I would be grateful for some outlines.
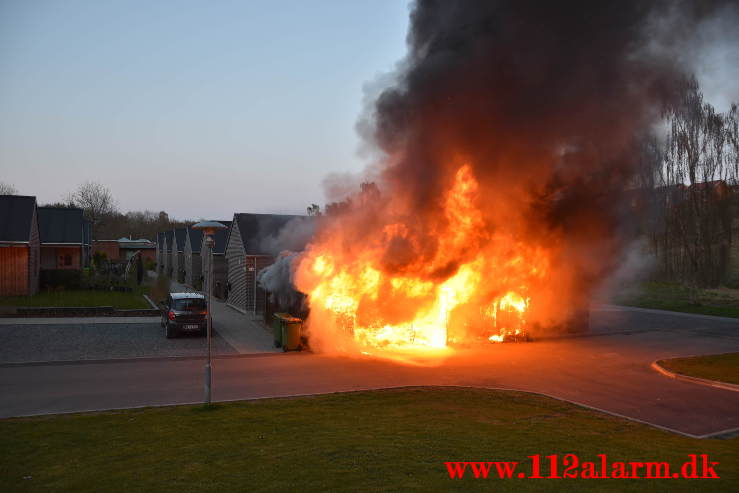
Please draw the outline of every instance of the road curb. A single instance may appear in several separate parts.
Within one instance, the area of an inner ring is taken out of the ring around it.
[[[37,361],[19,362],[6,362],[0,363],[0,368],[32,367],[37,366],[61,366],[109,364],[152,362],[179,361],[198,360],[206,360],[206,355],[184,355],[182,356],[163,356],[120,358],[96,359],[66,360]],[[216,354],[211,357],[215,360],[222,359],[256,358],[261,357],[285,355],[289,353],[275,351],[275,352],[238,353],[234,354]],[[309,354],[308,352],[292,354]]]
[[[161,310],[160,309],[146,294],[142,294],[143,297],[153,309],[157,310]]]
[[[465,385],[405,385],[378,387],[361,387],[351,390],[320,392],[299,393],[257,397],[214,400],[212,404],[284,399],[287,400],[292,399],[319,396],[348,394],[361,392],[445,388],[516,392],[545,397],[558,401],[568,403],[583,408],[672,433],[695,439],[721,438],[734,435],[739,432],[739,428],[733,428],[721,430],[701,435],[694,434],[625,415],[550,394],[543,392],[519,389],[511,387],[475,386]],[[54,412],[48,412],[11,416],[0,417],[0,421],[4,420],[44,416],[52,416],[76,414],[88,414],[152,408],[157,408],[181,406],[202,405],[202,401],[190,401],[131,406],[119,408],[94,408],[85,410]]]
[[[684,375],[670,371],[662,366],[657,362],[660,360],[654,360],[650,366],[656,371],[665,376],[676,379],[707,386],[718,388],[735,392],[739,392],[739,385],[723,382]]]
[[[590,310],[597,311],[599,308],[602,309],[618,311],[630,311],[655,314],[660,315],[666,315],[717,321],[728,322],[739,324],[739,318],[710,315],[676,311],[655,309],[623,305],[601,304]]]

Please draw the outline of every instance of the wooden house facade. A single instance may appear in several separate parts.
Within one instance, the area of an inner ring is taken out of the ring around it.
[[[35,196],[0,195],[0,296],[13,296],[32,295],[38,293],[39,283],[40,257],[40,247],[37,206]]]
[[[187,228],[187,235],[184,250],[185,278],[185,284],[196,289],[201,289],[202,285],[202,264],[200,256],[203,240],[203,235],[201,230],[191,228]]]
[[[172,250],[172,279],[180,283],[184,283],[185,279],[185,273],[184,250],[187,233],[187,228],[175,228],[174,233],[174,238]]]
[[[82,209],[76,208],[52,207],[38,207],[38,223],[40,239],[40,258],[41,270],[79,270],[83,268],[87,259],[85,241],[85,223]]]
[[[172,256],[173,246],[174,232],[170,230],[165,232],[164,235],[163,266],[164,264],[163,274],[171,278],[173,273],[172,268]]]
[[[228,271],[225,256],[226,246],[229,233],[232,224],[231,221],[217,221],[228,227],[224,230],[217,231],[214,235],[214,243],[212,259],[213,277],[212,288],[208,287],[207,283],[210,267],[208,255],[208,249],[205,243],[205,235],[201,240],[201,253],[200,257],[201,261],[204,292],[211,288],[212,295],[220,299],[226,299],[226,290]]]
[[[260,271],[274,262],[276,256],[282,249],[301,250],[305,247],[305,242],[288,244],[282,239],[285,235],[281,234],[291,221],[310,221],[305,216],[240,213],[234,215],[226,250],[226,259],[228,270],[228,289],[227,304],[238,311],[255,314],[264,312],[266,304],[266,294],[262,288],[258,286],[258,276]]]

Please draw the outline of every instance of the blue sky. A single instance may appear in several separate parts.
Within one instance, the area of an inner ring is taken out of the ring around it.
[[[0,181],[11,183],[22,193],[36,195],[42,203],[58,200],[88,178],[109,185],[122,210],[165,210],[177,218],[230,217],[233,212],[302,212],[310,202],[324,203],[322,181],[330,172],[358,172],[366,163],[356,155],[360,142],[353,127],[362,108],[363,86],[392,69],[404,53],[409,9],[404,0],[340,1],[45,1],[3,0],[0,4]]]
[[[325,204],[323,179],[331,173],[357,173],[367,164],[357,154],[360,143],[354,128],[362,107],[364,85],[391,71],[404,54],[408,19],[407,0],[199,1],[181,0],[0,0],[0,181],[13,184],[21,193],[36,195],[42,203],[60,200],[86,179],[109,185],[122,210],[166,210],[176,218],[230,218],[234,212],[303,212],[309,203]],[[693,64],[708,99],[723,112],[731,101],[739,101],[739,31],[729,24],[733,16],[719,16],[699,28],[697,43],[683,52],[688,64]]]

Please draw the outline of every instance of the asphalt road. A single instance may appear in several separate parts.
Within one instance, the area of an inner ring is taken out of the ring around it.
[[[206,349],[206,340],[202,337],[182,337],[168,340],[158,322],[138,323],[72,323],[64,322],[55,324],[20,324],[14,325],[0,324],[0,363],[21,363],[51,361],[85,360],[185,356],[199,356],[204,354]],[[215,354],[236,354],[236,350],[215,331],[212,343],[212,348]]]
[[[662,312],[607,308],[592,312],[593,336],[515,344],[491,345],[477,351],[458,352],[436,367],[423,367],[367,358],[351,358],[292,353],[218,358],[214,364],[214,400],[227,400],[285,396],[417,385],[451,385],[514,389],[541,393],[695,436],[706,436],[739,428],[739,393],[694,384],[664,377],[650,368],[652,360],[669,357],[739,351],[739,321],[712,317],[690,316]],[[198,402],[202,399],[203,361],[195,359],[160,360],[62,364],[0,365],[0,417]]]

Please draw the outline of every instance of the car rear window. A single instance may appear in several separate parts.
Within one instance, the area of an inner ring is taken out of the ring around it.
[[[202,311],[206,309],[206,300],[199,298],[186,298],[184,299],[177,299],[173,300],[173,309],[180,311]]]

